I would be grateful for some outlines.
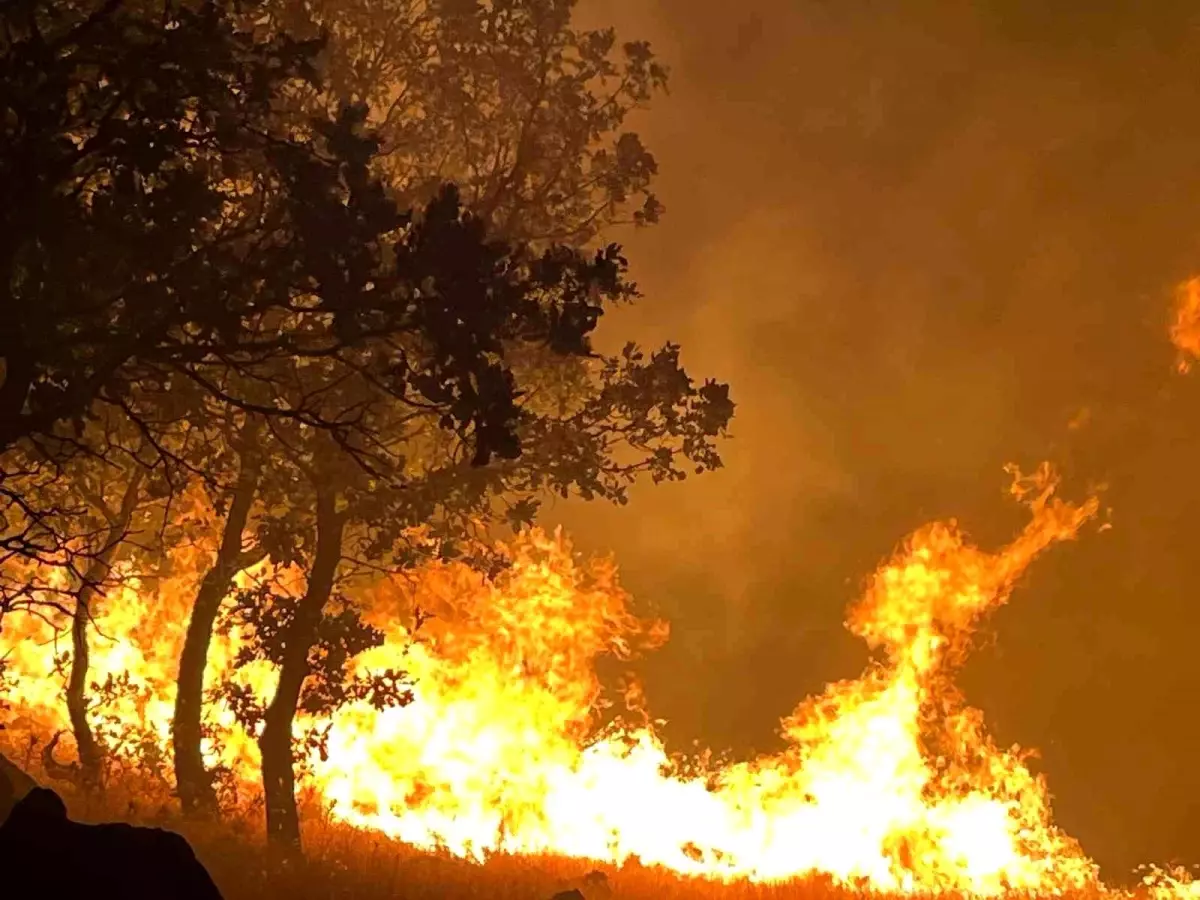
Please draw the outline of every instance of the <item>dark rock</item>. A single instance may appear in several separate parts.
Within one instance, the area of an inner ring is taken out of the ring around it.
[[[9,884],[25,884],[31,888],[30,896],[52,896],[70,900],[155,900],[169,897],[178,900],[221,900],[221,894],[185,839],[174,832],[119,823],[91,825],[70,821],[63,800],[52,790],[36,787],[16,803],[6,821],[0,827],[0,868]]]
[[[0,823],[3,823],[17,802],[29,793],[37,784],[31,777],[0,753]]]

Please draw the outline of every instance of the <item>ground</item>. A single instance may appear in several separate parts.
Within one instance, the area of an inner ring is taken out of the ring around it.
[[[650,869],[631,862],[621,867],[598,865],[587,860],[540,856],[495,856],[482,865],[445,854],[422,852],[394,841],[381,834],[357,829],[330,820],[311,806],[306,811],[304,826],[306,861],[287,865],[266,850],[261,817],[250,812],[233,816],[220,824],[183,820],[163,792],[139,781],[112,783],[104,798],[76,793],[63,783],[46,781],[64,796],[73,819],[81,821],[123,821],[168,828],[186,836],[227,900],[469,900],[549,900],[557,892],[579,887],[587,900],[866,900],[868,895],[835,885],[822,878],[807,878],[781,884],[723,883],[683,877],[664,869]],[[586,875],[600,871],[605,877],[602,884],[587,884]],[[1055,900],[1099,900],[1098,896],[1059,898]],[[957,896],[946,895],[938,900],[959,900]],[[889,899],[871,894],[872,900]]]
[[[100,806],[70,797],[73,816],[85,820],[127,819],[174,829],[187,836],[227,900],[435,900],[549,900],[555,893],[575,887],[583,889],[586,900],[800,900],[850,900],[864,895],[815,877],[777,885],[727,884],[681,877],[669,871],[628,864],[620,868],[560,857],[498,856],[481,865],[444,854],[420,852],[381,836],[310,816],[305,826],[307,860],[297,866],[276,862],[266,850],[258,821],[241,820],[221,825],[186,822],[171,814],[155,814],[119,794]],[[596,870],[606,875],[603,885],[587,885],[584,877]]]

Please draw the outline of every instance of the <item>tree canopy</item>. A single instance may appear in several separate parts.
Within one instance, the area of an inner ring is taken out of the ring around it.
[[[316,62],[324,84],[291,95],[297,107],[309,110],[351,101],[368,103],[383,146],[375,164],[406,204],[423,202],[448,178],[459,185],[466,203],[494,229],[509,239],[585,244],[618,223],[649,224],[657,222],[664,208],[652,189],[658,163],[635,132],[627,130],[628,117],[666,87],[667,71],[644,41],[618,42],[614,29],[582,30],[573,25],[574,0],[271,0],[257,27],[309,38],[330,36]]]
[[[717,444],[734,410],[726,385],[691,380],[673,343],[648,353],[629,343],[611,357],[596,352],[591,339],[607,309],[641,299],[620,247],[597,238],[620,222],[652,223],[661,209],[650,188],[655,161],[622,123],[666,78],[645,44],[625,44],[614,62],[615,35],[573,30],[569,0],[386,2],[17,0],[0,8],[1,181],[12,201],[0,209],[0,255],[5,287],[0,386],[1,600],[60,603],[73,621],[72,721],[83,764],[102,769],[86,720],[87,623],[124,544],[149,566],[175,520],[170,504],[185,490],[202,488],[221,522],[212,566],[201,575],[180,663],[174,742],[177,781],[184,805],[213,802],[200,750],[205,658],[217,615],[238,571],[261,559],[305,572],[303,595],[265,589],[240,595],[239,610],[260,628],[262,653],[281,669],[278,692],[259,716],[269,824],[285,840],[299,843],[292,783],[293,717],[306,698],[345,697],[328,650],[331,627],[360,650],[373,640],[341,598],[347,578],[401,571],[427,557],[458,558],[496,525],[528,526],[547,494],[624,502],[634,479],[673,480],[720,466]],[[66,565],[68,578],[44,574]]]

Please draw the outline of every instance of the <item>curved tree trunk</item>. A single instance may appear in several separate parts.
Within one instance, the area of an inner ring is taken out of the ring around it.
[[[103,755],[87,717],[87,679],[90,657],[87,631],[91,616],[91,602],[97,594],[93,585],[102,577],[97,560],[89,567],[85,576],[85,583],[78,591],[71,632],[72,642],[72,657],[66,695],[68,713],[78,752],[80,786],[90,790],[98,789],[102,784]]]
[[[101,589],[123,545],[138,501],[143,473],[139,470],[131,476],[124,493],[119,511],[113,513],[104,508],[102,497],[98,502],[109,520],[101,547],[88,566],[77,592],[71,632],[72,640],[72,655],[66,697],[69,718],[77,745],[80,786],[87,790],[100,790],[103,785],[103,749],[96,739],[87,716],[87,681],[90,656],[88,629],[93,613],[93,604],[101,595]]]
[[[177,792],[185,814],[215,815],[217,807],[211,776],[205,765],[201,751],[204,678],[214,625],[222,602],[229,591],[236,573],[258,559],[245,557],[242,548],[242,538],[256,494],[260,463],[248,444],[256,437],[250,426],[243,435],[244,447],[239,475],[224,525],[221,542],[214,562],[201,581],[191,613],[180,657],[172,734]]]
[[[296,803],[292,749],[293,723],[304,682],[309,673],[308,656],[315,642],[325,606],[331,595],[342,550],[345,517],[337,511],[337,493],[319,487],[317,495],[317,544],[305,594],[301,600],[288,634],[276,692],[266,711],[263,730],[259,740],[262,759],[262,774],[265,794],[268,838],[287,855],[299,855],[302,850],[298,811]]]

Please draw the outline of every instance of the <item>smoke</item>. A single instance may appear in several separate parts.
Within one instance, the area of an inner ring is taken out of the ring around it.
[[[673,70],[671,93],[637,124],[658,156],[667,218],[655,229],[623,236],[647,299],[620,322],[646,343],[680,340],[690,370],[731,380],[739,409],[724,471],[680,485],[641,490],[623,510],[565,504],[552,511],[588,547],[615,550],[627,585],[673,620],[673,639],[646,674],[651,708],[670,720],[670,736],[738,749],[771,746],[774,722],[795,695],[859,669],[863,650],[841,632],[842,608],[899,535],[929,519],[957,515],[985,542],[1011,531],[997,483],[1003,462],[1050,457],[1078,482],[1109,482],[1115,528],[1063,553],[1037,573],[1022,601],[996,618],[992,649],[967,671],[967,697],[986,708],[1002,739],[1042,747],[1061,821],[1112,872],[1145,859],[1194,856],[1200,824],[1190,802],[1200,791],[1190,754],[1196,676],[1188,635],[1200,622],[1192,594],[1200,412],[1194,385],[1176,382],[1167,328],[1172,286],[1199,264],[1200,33],[1190,4],[983,2],[977,4],[689,0],[585,0],[584,18],[651,41]]]

